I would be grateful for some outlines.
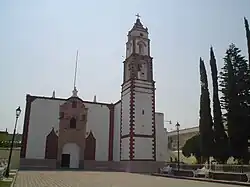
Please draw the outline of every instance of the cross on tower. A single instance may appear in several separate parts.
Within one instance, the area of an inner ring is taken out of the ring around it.
[[[137,18],[138,19],[141,17],[138,13],[135,15]]]

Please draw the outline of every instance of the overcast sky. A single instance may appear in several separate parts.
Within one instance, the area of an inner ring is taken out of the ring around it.
[[[18,132],[22,132],[23,120],[25,108],[25,94],[44,96],[52,96],[52,91],[56,90],[56,97],[68,98],[72,93],[76,49],[79,49],[79,66],[77,78],[77,87],[81,98],[85,100],[93,100],[94,95],[97,95],[97,100],[101,102],[115,102],[120,99],[123,69],[122,63],[125,52],[125,45],[128,31],[133,25],[136,19],[135,14],[139,12],[143,24],[148,27],[151,41],[151,54],[154,59],[154,76],[156,83],[156,110],[165,113],[165,120],[171,120],[173,125],[165,124],[169,131],[178,120],[182,128],[190,127],[198,125],[200,87],[199,86],[199,57],[203,57],[206,63],[208,73],[210,77],[209,56],[209,47],[213,45],[219,68],[223,63],[222,59],[229,44],[233,42],[241,49],[243,54],[246,55],[246,41],[243,20],[244,15],[250,20],[250,0],[244,0],[129,0],[123,1],[119,0],[91,1],[73,0],[69,1],[63,0],[11,0],[0,2],[0,83],[1,89],[0,96],[0,129],[12,131],[14,124],[16,106],[21,105],[22,112],[18,126]]]

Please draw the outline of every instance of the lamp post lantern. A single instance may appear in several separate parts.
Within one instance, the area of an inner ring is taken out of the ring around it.
[[[177,154],[178,152],[177,159],[178,165],[177,166],[178,172],[180,169],[180,150],[178,149],[180,149],[179,145],[180,147],[179,143],[180,145],[179,138],[179,129],[180,125],[177,121],[176,125],[177,131],[177,152],[178,150]]]
[[[10,150],[9,156],[8,163],[5,174],[5,177],[9,177],[10,164],[11,160],[12,153],[14,141],[15,140],[16,128],[18,119],[21,113],[21,110],[20,105],[16,110],[16,118],[15,122],[14,131],[12,137],[11,145]]]

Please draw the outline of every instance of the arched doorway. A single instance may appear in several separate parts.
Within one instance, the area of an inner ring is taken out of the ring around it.
[[[79,168],[79,161],[80,151],[80,147],[75,143],[68,143],[63,146],[63,148],[61,158],[61,167],[66,168]]]

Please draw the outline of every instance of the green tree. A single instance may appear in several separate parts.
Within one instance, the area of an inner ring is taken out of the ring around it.
[[[248,21],[244,16],[244,20],[246,35],[247,41],[248,55],[248,61],[250,67],[250,31]]]
[[[250,31],[248,21],[244,16],[244,20],[246,35],[247,40],[248,56],[248,61],[249,67],[248,67],[250,70]],[[248,124],[250,124],[250,95],[249,93],[248,98],[247,100],[249,109],[248,110]],[[250,86],[250,74],[249,72],[248,82],[249,88]],[[249,136],[248,139],[250,139],[250,126],[248,132],[249,132]],[[249,89],[250,91],[250,88]]]
[[[210,49],[210,64],[212,77],[213,89],[213,116],[214,132],[215,150],[213,156],[216,160],[216,161],[220,163],[224,163],[228,160],[229,156],[228,139],[224,126],[222,119],[222,114],[221,109],[218,92],[218,74],[215,56],[213,50],[212,46]]]
[[[233,44],[231,44],[226,52],[224,59],[224,67],[222,68],[220,85],[222,94],[221,100],[223,109],[225,109],[225,115],[227,123],[229,141],[230,145],[230,150],[231,154],[234,158],[243,160],[244,163],[248,163],[248,151],[249,117],[248,118],[249,108],[247,100],[249,96],[249,71],[247,61],[244,56],[239,53],[241,53],[240,49]]]
[[[213,125],[211,113],[210,102],[210,97],[208,87],[208,83],[206,70],[204,62],[200,57],[200,75],[201,87],[200,106],[200,116],[199,123],[200,141],[201,155],[206,159],[207,159],[211,156],[213,156],[214,136],[213,133]]]
[[[193,157],[195,157],[197,162],[200,163],[201,163],[201,159],[200,142],[200,136],[201,135],[197,134],[186,141],[182,149],[182,152],[185,157],[195,156]]]

